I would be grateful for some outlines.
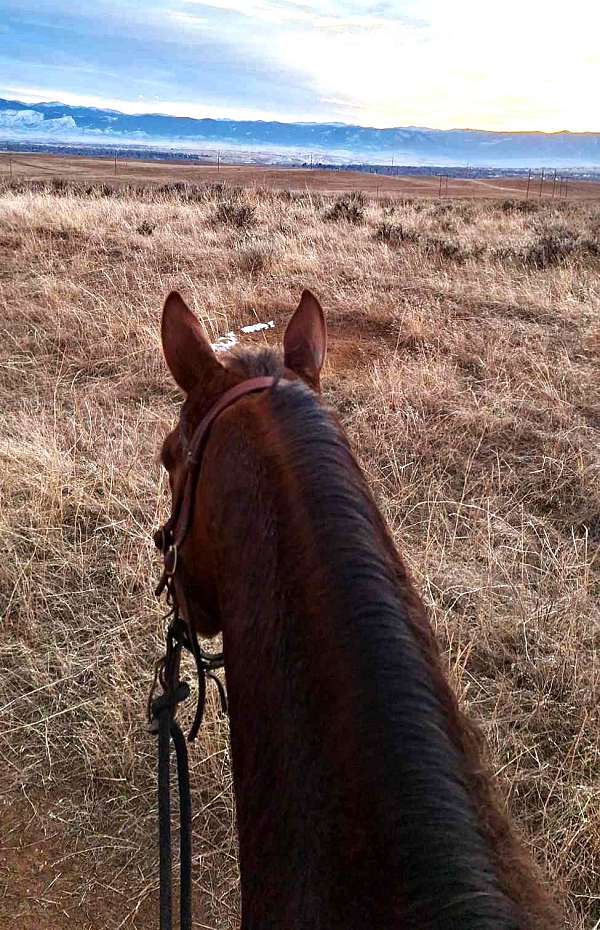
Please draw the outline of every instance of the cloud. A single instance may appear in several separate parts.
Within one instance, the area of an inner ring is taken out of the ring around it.
[[[98,0],[92,5],[58,0],[3,0],[3,40],[0,50],[0,73],[5,86],[29,88],[32,93],[47,87],[52,96],[107,101],[127,111],[156,100],[155,109],[179,114],[358,122],[377,126],[417,125],[520,129],[598,129],[596,90],[600,83],[597,37],[600,32],[600,5],[586,0],[570,0],[569,15],[558,19],[542,0],[507,0],[491,23],[488,8],[469,0],[372,0]]]
[[[190,18],[194,11],[181,0],[167,7],[149,3],[140,22],[140,6],[125,2],[118,7],[109,0],[101,0],[83,14],[59,7],[50,17],[26,9],[12,14],[10,38],[0,49],[0,71],[4,85],[34,90],[47,86],[53,97],[75,96],[116,101],[130,105],[141,98],[158,101],[164,111],[163,101],[196,115],[240,116],[246,107],[249,115],[292,118],[326,117],[326,110],[314,97],[301,68],[292,61],[281,62],[268,48],[277,38],[251,28],[245,17],[212,12]]]

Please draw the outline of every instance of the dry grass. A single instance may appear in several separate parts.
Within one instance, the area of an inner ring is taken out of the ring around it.
[[[160,439],[175,418],[178,399],[161,361],[157,335],[161,299],[177,286],[195,307],[211,338],[259,319],[277,322],[267,339],[277,340],[303,285],[321,295],[331,324],[331,352],[325,382],[330,401],[340,411],[385,515],[423,593],[457,687],[488,735],[494,766],[530,845],[568,904],[567,927],[591,929],[600,918],[600,858],[598,668],[600,505],[600,308],[599,207],[582,204],[524,212],[498,202],[404,202],[387,208],[367,202],[362,224],[331,221],[332,202],[320,195],[234,194],[253,222],[237,224],[222,206],[233,194],[209,189],[190,199],[175,191],[105,196],[5,190],[0,197],[1,402],[0,457],[1,608],[0,679],[3,834],[0,864],[6,884],[0,926],[29,928],[148,927],[156,895],[154,746],[142,719],[153,659],[160,649],[161,613],[151,594],[158,567],[148,535],[166,511],[165,484],[156,460]],[[226,930],[237,925],[237,876],[227,733],[213,694],[206,726],[192,754],[198,925]],[[574,243],[541,264],[530,257],[549,236]],[[402,229],[402,235],[381,236],[384,223]]]
[[[348,194],[361,190],[372,196],[438,198],[440,190],[440,180],[438,175],[404,175],[376,174],[363,171],[306,169],[263,165],[212,165],[177,160],[155,161],[117,159],[116,170],[113,158],[14,152],[0,157],[0,178],[8,180],[11,174],[15,182],[36,180],[63,184],[67,180],[83,187],[94,185],[114,186],[144,184],[156,187],[177,184],[199,185],[208,183],[284,192],[288,190]],[[450,178],[441,185],[445,197],[458,198],[526,198],[528,185],[526,178],[507,177],[467,178]],[[573,177],[568,180],[568,200],[600,201],[600,182],[580,181]],[[540,178],[534,177],[530,183],[529,202],[540,200],[558,199],[565,190],[548,176],[540,189]]]

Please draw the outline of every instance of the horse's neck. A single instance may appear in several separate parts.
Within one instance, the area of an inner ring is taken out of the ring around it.
[[[312,927],[364,927],[364,914],[358,912],[354,917],[347,887],[356,895],[368,871],[364,866],[369,855],[366,806],[353,779],[353,754],[360,753],[349,715],[332,706],[331,682],[326,669],[328,651],[325,643],[311,642],[307,635],[302,591],[291,605],[277,588],[252,603],[226,628],[224,638],[230,706],[231,738],[238,823],[245,928],[284,927],[289,930]],[[363,901],[368,888],[357,899]]]
[[[298,552],[286,551],[264,525],[253,545],[233,543],[229,565],[235,566],[236,582],[224,578],[221,595],[224,608],[224,645],[230,702],[231,737],[240,849],[244,930],[320,928],[354,930],[370,925],[386,930],[408,927],[401,915],[405,912],[404,879],[408,873],[398,823],[409,823],[408,834],[421,829],[409,805],[418,803],[409,771],[405,789],[397,790],[403,778],[393,729],[398,702],[389,676],[405,674],[391,662],[379,668],[368,655],[376,652],[368,612],[363,624],[333,598],[327,587],[328,566],[320,565],[311,554],[310,539],[298,543]],[[437,764],[436,753],[424,746],[424,766]],[[368,609],[360,589],[360,579],[355,579],[354,596]],[[415,767],[415,749],[407,746],[407,767]],[[425,846],[432,832],[432,823],[422,829]],[[281,510],[278,518],[287,525],[293,516]],[[425,868],[415,884],[431,880]],[[421,860],[432,854],[421,845]],[[412,681],[407,681],[407,695],[412,696]],[[407,733],[407,744],[414,740],[414,734]],[[423,921],[421,927],[437,926]]]
[[[222,613],[227,680],[230,698],[231,739],[238,821],[244,930],[320,928],[352,930],[369,925],[388,930],[458,926],[463,930],[516,929],[512,905],[499,889],[478,812],[468,789],[469,775],[454,728],[459,726],[450,694],[432,655],[427,655],[427,635],[418,629],[421,611],[363,486],[338,483],[339,462],[284,475],[279,484],[267,471],[259,455],[243,460],[244,448],[237,449],[225,473],[213,437],[214,468],[206,477],[214,505],[211,518],[219,603]]]

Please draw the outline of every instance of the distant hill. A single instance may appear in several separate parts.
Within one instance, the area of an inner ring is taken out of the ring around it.
[[[312,154],[317,161],[355,160],[401,164],[449,166],[453,165],[494,166],[504,168],[547,167],[600,167],[600,133],[491,132],[467,129],[445,130],[411,127],[381,129],[334,123],[288,123],[273,121],[242,121],[223,119],[197,119],[156,114],[129,115],[114,110],[70,106],[56,102],[30,104],[0,98],[0,141],[65,142],[111,145],[165,146],[184,151],[223,148],[271,152],[280,156],[307,158]]]

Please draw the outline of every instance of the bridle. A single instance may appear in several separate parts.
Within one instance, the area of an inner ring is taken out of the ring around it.
[[[226,391],[213,405],[201,420],[189,441],[182,437],[186,458],[183,492],[175,502],[170,518],[154,535],[155,544],[163,554],[164,568],[157,590],[157,597],[169,586],[169,579],[173,578],[177,569],[178,554],[189,530],[193,513],[194,498],[203,456],[211,427],[220,414],[241,398],[250,394],[273,387],[278,383],[289,383],[273,376],[263,376],[245,380]]]
[[[180,433],[185,456],[185,469],[182,493],[174,500],[171,516],[154,535],[154,542],[163,555],[163,570],[155,594],[159,597],[165,592],[169,608],[165,655],[156,663],[154,679],[148,701],[148,714],[151,731],[158,733],[158,792],[160,871],[160,930],[172,930],[171,867],[170,776],[170,745],[172,739],[176,751],[180,804],[180,930],[192,930],[191,895],[191,841],[192,823],[189,776],[185,738],[175,718],[177,705],[190,695],[189,684],[179,679],[181,652],[183,647],[193,655],[198,675],[198,695],[194,720],[187,739],[193,742],[203,721],[207,677],[216,682],[223,712],[228,712],[224,686],[214,673],[224,665],[223,654],[206,653],[199,645],[197,633],[189,617],[184,620],[180,615],[175,580],[180,561],[179,553],[191,526],[197,485],[211,427],[220,415],[242,397],[283,384],[289,384],[288,379],[264,376],[245,380],[224,392],[203,417],[189,441]],[[157,681],[162,686],[162,694],[154,698]]]
[[[189,440],[181,434],[185,457],[185,469],[182,492],[174,501],[171,515],[164,525],[154,534],[154,542],[163,555],[163,570],[155,592],[159,598],[165,591],[171,620],[167,633],[167,653],[161,662],[156,676],[164,688],[175,687],[178,676],[178,663],[173,656],[169,662],[169,653],[177,651],[177,645],[182,646],[191,652],[198,672],[199,692],[195,718],[188,736],[188,741],[193,741],[202,722],[204,699],[203,679],[206,675],[217,683],[223,706],[225,702],[225,695],[221,683],[212,672],[223,665],[223,654],[208,654],[200,648],[197,635],[188,617],[185,623],[180,616],[175,581],[180,551],[191,526],[197,485],[203,458],[211,428],[218,417],[242,397],[271,388],[278,384],[288,384],[287,379],[270,376],[261,376],[245,380],[224,392],[203,417]]]

